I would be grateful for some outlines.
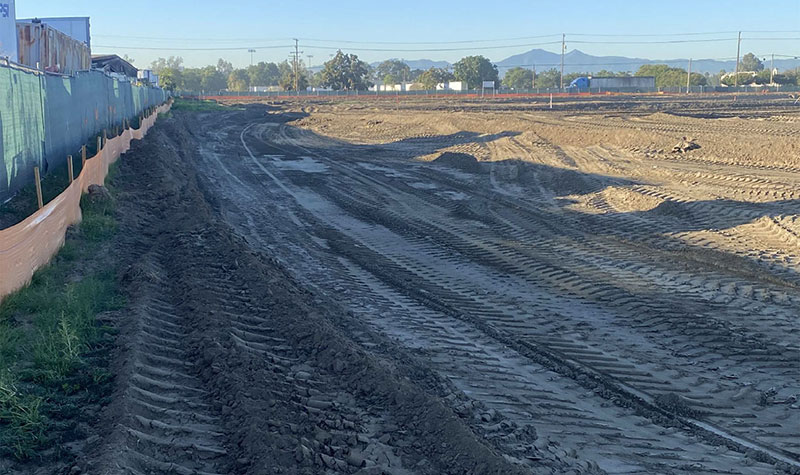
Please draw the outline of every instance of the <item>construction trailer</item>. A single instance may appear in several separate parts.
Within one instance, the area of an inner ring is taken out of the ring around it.
[[[51,27],[72,38],[82,42],[91,50],[90,23],[90,17],[48,17],[46,18],[40,18],[20,19],[16,21],[19,23],[30,23],[37,22],[44,23]]]
[[[91,57],[90,50],[85,42],[71,37],[46,23],[34,20],[30,22],[24,21],[17,22],[16,26],[17,32],[18,63],[33,68],[50,72],[65,74],[73,74],[78,71],[90,70],[91,66]]]

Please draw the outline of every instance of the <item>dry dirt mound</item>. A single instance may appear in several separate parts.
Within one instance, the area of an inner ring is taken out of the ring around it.
[[[479,161],[472,155],[465,153],[448,151],[438,154],[440,155],[431,162],[433,163],[451,167],[470,173],[481,173],[484,171]]]
[[[622,187],[609,187],[602,191],[603,198],[617,211],[627,212],[638,211],[646,211],[654,208],[660,205],[664,200],[656,197],[644,194]]]

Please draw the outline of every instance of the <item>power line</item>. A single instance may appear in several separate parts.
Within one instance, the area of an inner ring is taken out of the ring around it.
[[[428,41],[406,42],[382,41],[366,41],[344,40],[321,39],[301,38],[304,41],[313,41],[325,43],[356,44],[375,44],[398,45],[418,45],[441,44],[465,44],[484,43],[502,41],[516,41],[556,37],[561,36],[557,34],[527,36],[507,38],[487,39],[466,40],[448,41]]]
[[[459,44],[488,43],[502,41],[519,41],[523,40],[561,37],[560,33],[538,35],[497,38],[442,41],[381,41],[314,38],[297,38],[303,41],[314,41],[324,43],[351,44],[376,44],[399,45]],[[151,40],[204,41],[210,42],[250,41],[267,42],[288,41],[292,38],[268,38],[252,37],[230,38],[196,37],[174,37],[127,35],[93,34],[94,37],[107,38],[118,38]],[[647,33],[643,34],[605,33],[567,33],[567,35],[581,37],[601,37],[624,38],[647,37],[669,37],[702,36],[732,34],[738,34],[736,30],[727,31],[670,33]],[[800,33],[800,30],[742,30],[743,33]]]
[[[97,48],[110,48],[124,50],[148,50],[171,51],[230,51],[241,50],[243,51],[249,48],[262,49],[271,49],[290,48],[294,45],[281,45],[257,46],[218,47],[193,48],[177,47],[152,47],[132,46],[110,45],[92,45]]]
[[[577,40],[571,41],[572,43],[587,44],[667,44],[690,43],[699,43],[716,42],[733,41],[737,39],[730,37],[728,38],[696,39],[692,40],[669,40],[647,41],[604,41],[590,40]]]
[[[522,47],[543,46],[547,45],[560,44],[562,41],[551,41],[553,42],[533,43],[508,45],[486,46],[451,48],[427,48],[411,49],[389,48],[363,48],[359,47],[351,48],[347,50],[354,51],[389,52],[436,52],[459,51],[489,50]],[[314,45],[304,45],[304,47],[327,50],[338,50],[343,48],[334,46]]]

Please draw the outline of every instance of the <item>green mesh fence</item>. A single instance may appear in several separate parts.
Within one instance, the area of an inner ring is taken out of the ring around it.
[[[94,136],[123,123],[123,119],[133,120],[147,108],[159,105],[166,101],[167,93],[161,89],[137,86],[129,82],[109,77],[98,71],[83,72],[69,77],[37,74],[0,65],[0,151],[4,163],[0,170],[0,204],[22,187],[33,182],[33,168],[38,165],[44,174],[64,163],[68,155],[79,156],[81,146],[91,141]]]

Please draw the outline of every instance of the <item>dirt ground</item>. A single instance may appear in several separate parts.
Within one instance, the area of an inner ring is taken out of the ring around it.
[[[651,473],[800,473],[800,211],[800,110],[779,97],[615,99],[547,102],[368,102],[249,104],[223,112],[175,112],[121,160],[120,253],[129,307],[120,315],[115,398],[102,412],[93,450],[78,457],[72,473],[358,473],[362,474]],[[691,142],[700,148],[673,152],[675,144]]]

